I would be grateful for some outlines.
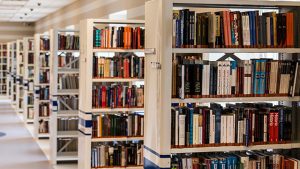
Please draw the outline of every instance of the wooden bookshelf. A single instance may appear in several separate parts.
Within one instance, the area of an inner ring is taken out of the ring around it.
[[[145,49],[134,49],[112,48],[93,48],[93,27],[96,26],[99,28],[103,28],[110,24],[123,25],[131,25],[140,26],[144,27],[145,22],[138,20],[119,20],[97,19],[88,19],[81,21],[80,27],[80,35],[83,39],[80,43],[80,52],[82,56],[80,60],[80,83],[79,116],[80,120],[79,129],[80,132],[79,137],[79,168],[84,169],[97,169],[92,167],[91,161],[92,159],[92,145],[105,142],[113,142],[118,141],[122,142],[135,141],[142,141],[144,137],[120,137],[116,136],[96,138],[92,138],[92,126],[88,125],[88,124],[92,123],[93,116],[101,115],[116,114],[130,114],[136,112],[144,112],[144,107],[134,108],[93,108],[92,101],[92,93],[93,85],[115,83],[125,83],[131,85],[137,82],[143,83],[145,79],[131,78],[93,78],[93,71],[92,67],[93,63],[93,57],[89,57],[95,55],[103,57],[108,56],[112,56],[116,53],[124,54],[127,53],[134,53],[140,56],[144,56]],[[143,166],[128,166],[124,167],[116,166],[104,166],[96,168],[131,168],[133,169],[138,168],[143,168]]]
[[[10,93],[10,100],[12,101],[12,105],[15,109],[16,103],[16,41],[14,41],[9,43],[9,53],[8,51],[9,57],[9,63],[10,79],[10,89],[9,87]]]
[[[0,78],[0,98],[7,99],[8,99],[8,77],[7,79],[8,71],[8,44],[6,43],[1,43],[0,46]]]
[[[201,7],[206,13],[208,8],[218,8],[218,11],[223,10],[219,8],[231,9],[232,8],[242,8],[257,9],[270,7],[274,9],[293,7],[300,7],[299,3],[290,1],[261,1],[251,0],[247,1],[237,0],[219,0],[213,1],[205,0],[201,1],[195,0],[152,0],[146,2],[145,8],[146,40],[146,49],[152,49],[153,53],[146,53],[146,61],[145,66],[147,74],[145,76],[145,115],[151,118],[145,118],[145,134],[144,138],[145,146],[145,163],[149,164],[144,168],[171,168],[171,158],[172,154],[198,153],[211,152],[258,150],[275,149],[290,149],[299,148],[299,143],[272,144],[258,145],[246,147],[244,146],[218,146],[198,147],[172,148],[171,143],[171,107],[172,103],[199,103],[222,102],[261,102],[278,101],[287,102],[300,101],[300,97],[285,97],[281,96],[273,97],[231,97],[209,98],[187,98],[183,99],[177,98],[172,98],[172,56],[182,54],[188,56],[195,56],[192,54],[215,53],[272,53],[279,53],[280,58],[291,54],[300,53],[300,48],[176,48],[172,47],[173,25],[173,9],[181,9],[190,8],[194,11]]]
[[[23,40],[24,54],[24,61],[23,59],[24,65],[23,85],[24,93],[24,100],[23,102],[24,112],[23,114],[24,122],[29,123],[31,123],[34,119],[34,117],[29,117],[29,109],[33,109],[31,105],[34,105],[34,96],[33,91],[34,93],[34,86],[33,88],[34,82],[34,75],[30,74],[33,70],[34,73],[34,64],[31,63],[29,59],[30,55],[33,55],[33,58],[30,59],[34,59],[34,54],[35,53],[29,52],[33,50],[34,38],[35,37],[24,37]],[[33,103],[30,103],[30,101],[33,101]]]
[[[62,118],[65,119],[71,119],[78,118],[78,111],[69,105],[69,110],[61,110],[64,104],[68,104],[62,99],[65,97],[72,96],[78,98],[79,93],[79,89],[63,89],[60,81],[60,76],[79,76],[79,68],[75,68],[75,69],[68,65],[64,66],[59,66],[59,54],[64,53],[73,53],[79,54],[79,50],[59,50],[59,35],[79,35],[79,30],[69,30],[51,29],[50,32],[51,41],[50,50],[51,59],[50,64],[50,77],[51,81],[50,90],[51,109],[50,118],[50,147],[51,145],[50,159],[52,164],[56,164],[59,162],[73,161],[77,162],[78,158],[78,153],[75,151],[70,152],[67,150],[68,144],[74,142],[78,142],[78,131],[73,129],[67,129],[64,131],[60,131],[59,126],[58,120]],[[65,144],[66,147],[60,152],[58,151],[59,147],[58,139],[69,139],[70,141]],[[79,62],[80,55],[73,60]],[[44,69],[48,69],[46,66]]]
[[[34,133],[34,137],[38,139],[43,138],[49,138],[50,136],[50,126],[53,125],[49,122],[49,118],[48,116],[44,117],[40,116],[39,112],[40,110],[40,105],[48,105],[50,110],[50,93],[47,94],[49,94],[49,99],[45,100],[43,99],[45,98],[40,98],[40,93],[42,88],[51,86],[50,85],[50,83],[45,83],[40,81],[40,75],[41,71],[46,71],[50,72],[50,69],[45,69],[44,68],[41,62],[41,57],[46,54],[50,54],[50,49],[46,51],[41,47],[40,39],[49,39],[50,43],[50,47],[51,45],[52,38],[49,36],[49,32],[48,32],[44,34],[35,34],[34,37],[34,89],[34,129],[35,129]],[[39,131],[40,125],[40,120],[42,120],[46,123],[48,123],[47,133],[42,133]],[[50,62],[51,58],[49,55],[49,57],[48,63]],[[50,64],[49,64],[49,68],[50,68]],[[50,88],[49,91],[50,92]]]

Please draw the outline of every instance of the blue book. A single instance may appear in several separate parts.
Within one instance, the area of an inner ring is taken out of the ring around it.
[[[231,156],[230,156],[226,158],[227,164],[227,169],[233,169],[233,163],[232,165],[233,160],[232,160]]]
[[[189,115],[190,120],[189,133],[189,144],[192,145],[193,143],[193,119],[194,109],[192,108],[189,109],[190,117]]]
[[[215,141],[216,145],[218,143],[220,143],[221,127],[221,109],[217,108],[213,111],[215,111]]]
[[[256,22],[256,15],[257,11],[252,11],[252,17],[253,23],[252,21],[253,25],[252,24],[253,28],[253,45],[257,45],[257,40],[256,35],[257,31]]]
[[[181,40],[181,21],[182,20],[178,19],[176,21],[176,38],[175,36],[176,40],[175,44],[176,48],[180,48],[182,43]]]
[[[253,26],[252,19],[252,12],[250,11],[248,12],[249,18],[249,25],[250,31],[249,29],[250,37],[250,46],[253,46],[253,34],[252,29],[253,31],[253,27],[252,24]]]
[[[233,156],[230,158],[232,158],[232,162],[233,168],[231,169],[237,169],[238,165],[238,161],[237,157]]]
[[[266,68],[267,60],[260,60],[260,67],[261,65],[260,70],[260,83],[259,81],[260,86],[260,90],[259,94],[265,94],[266,77]]]
[[[227,162],[226,158],[220,158],[219,160],[218,169],[227,169]]]
[[[252,62],[252,67],[253,65],[252,69],[252,73],[253,77],[252,82],[253,86],[252,91],[253,89],[253,94],[257,94],[257,87],[256,82],[257,84],[257,78],[258,80],[260,78],[258,74],[258,78],[257,77],[257,69],[258,63],[256,59],[253,59]]]
[[[211,160],[211,167],[209,168],[214,169],[218,169],[218,163],[219,163],[218,159],[214,158]]]

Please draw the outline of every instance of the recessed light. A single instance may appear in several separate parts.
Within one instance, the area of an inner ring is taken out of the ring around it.
[[[23,17],[20,17],[20,19],[23,19]]]
[[[35,9],[31,8],[30,11],[33,11]]]
[[[27,16],[27,13],[24,13],[25,16]]]

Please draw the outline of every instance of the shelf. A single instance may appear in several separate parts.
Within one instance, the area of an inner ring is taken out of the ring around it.
[[[50,100],[38,100],[38,102],[43,103],[50,103]]]
[[[79,74],[79,69],[74,69],[62,68],[58,68],[58,73],[61,74],[68,74],[66,73],[71,74]]]
[[[173,48],[172,51],[174,53],[214,53],[300,53],[300,48]]]
[[[109,108],[99,108],[97,109],[92,109],[92,113],[96,113],[103,112],[103,113],[108,112],[121,112],[130,111],[143,112],[144,110],[144,108],[111,108],[113,109]]]
[[[172,99],[172,103],[191,103],[208,102],[247,102],[272,101],[300,101],[300,96],[290,97],[281,97],[276,96],[272,97],[239,97],[219,98],[192,98],[182,99],[174,98]]]
[[[74,137],[78,137],[78,131],[58,131],[57,134],[57,138],[65,138]]]
[[[92,79],[92,82],[133,82],[140,81],[144,81],[144,79],[132,78],[96,78]]]
[[[132,53],[141,52],[145,52],[145,50],[143,49],[109,49],[97,48],[99,49],[95,48],[94,47],[93,52],[103,52],[116,53],[114,52],[121,53]]]
[[[48,133],[38,133],[38,138],[49,138],[50,136],[50,134]]]
[[[80,110],[60,110],[57,112],[57,116],[60,117],[67,117],[78,116],[78,111]]]
[[[57,156],[56,160],[59,161],[74,161],[78,160],[78,152],[57,152]]]
[[[49,120],[51,118],[48,116],[39,116],[38,118],[40,119]]]
[[[299,6],[299,3],[295,1],[275,0],[277,1],[263,0],[246,0],[248,1],[241,0],[217,0],[213,1],[209,0],[201,0],[199,3],[199,0],[173,0],[174,6],[186,7],[190,6],[197,7],[197,5],[205,4],[220,5],[225,5],[233,7],[236,6],[265,6],[269,7],[280,6]]]
[[[61,89],[57,90],[57,93],[55,94],[52,95],[78,95],[79,93],[79,89]]]
[[[59,50],[56,52],[70,52],[75,53],[76,52],[80,52],[80,50]]]
[[[28,68],[30,66],[36,66],[33,64],[27,64]]]
[[[34,123],[34,120],[32,119],[27,119],[27,123]]]
[[[300,143],[288,143],[286,144],[272,144],[256,145],[247,147],[245,146],[222,146],[204,147],[186,148],[171,148],[171,152],[172,154],[183,153],[194,153],[213,152],[220,152],[239,151],[255,150],[272,149],[285,149],[300,148]]]
[[[144,140],[144,137],[123,137],[117,136],[113,137],[113,136],[111,137],[96,138],[92,138],[92,142],[106,142],[121,141],[129,141],[140,140]]]

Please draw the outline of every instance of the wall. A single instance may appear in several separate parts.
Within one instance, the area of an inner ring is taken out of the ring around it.
[[[32,23],[27,23],[5,22],[0,22],[0,42],[6,42],[13,41],[17,39],[22,38],[26,36],[33,36],[34,32],[34,24]]]
[[[52,28],[64,28],[69,25],[79,25],[80,20],[90,18],[108,18],[110,14],[111,14],[125,10],[127,10],[127,19],[144,19],[144,10],[145,0],[79,0],[47,16],[41,19],[35,23],[35,29],[36,33],[41,33],[47,31]]]

